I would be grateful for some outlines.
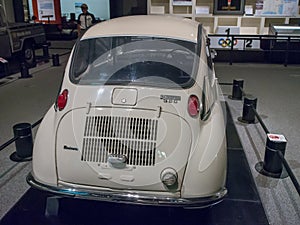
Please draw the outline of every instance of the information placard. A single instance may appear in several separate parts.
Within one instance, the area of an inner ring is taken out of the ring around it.
[[[173,0],[173,5],[178,5],[187,6],[191,6],[192,4],[192,0]]]
[[[272,16],[297,16],[298,14],[298,6],[299,0],[264,0],[263,5],[263,9],[261,15]]]
[[[38,6],[38,18],[40,21],[45,20],[54,21],[56,20],[55,15],[54,1],[52,0],[39,0],[38,2],[37,0]]]

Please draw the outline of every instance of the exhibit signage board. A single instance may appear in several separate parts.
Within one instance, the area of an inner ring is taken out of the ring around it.
[[[37,18],[37,22],[50,23],[56,24],[60,24],[61,22],[61,15],[60,0],[32,0],[33,15]]]
[[[224,36],[217,36],[219,37],[214,36],[210,36],[210,47],[213,49],[231,49],[232,44],[233,45],[233,49],[239,50],[254,49],[260,49],[260,40],[252,40],[251,38],[244,40],[234,40],[232,43],[232,39],[230,35],[229,37],[228,34],[240,34],[240,28],[236,26],[218,26],[216,32],[216,34],[224,34]]]
[[[245,50],[256,49],[260,49],[260,40],[254,40],[250,38],[249,39],[243,40],[235,40],[233,44],[233,49],[238,50]],[[231,42],[231,37],[223,36],[225,37],[210,37],[211,41],[211,46],[209,46],[213,49],[231,49],[232,41]]]
[[[240,14],[240,15],[244,14],[245,0],[214,0],[214,14],[222,14],[229,15],[236,14]]]
[[[278,134],[274,134],[268,133],[270,134],[267,134],[269,140],[275,142],[287,142],[287,141],[284,135]]]
[[[192,0],[173,0],[173,5],[177,5],[190,6],[192,5]]]
[[[299,0],[264,0],[263,5],[263,9],[261,15],[272,16],[297,16],[299,12],[299,8],[298,6]]]
[[[55,11],[54,0],[39,0],[37,1],[38,9],[38,18],[40,21],[45,20],[55,21],[56,20],[55,15]]]
[[[208,6],[196,6],[195,9],[195,13],[198,14],[208,15],[210,10],[210,7]]]

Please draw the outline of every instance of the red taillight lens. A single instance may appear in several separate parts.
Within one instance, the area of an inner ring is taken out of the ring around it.
[[[200,106],[198,97],[194,95],[192,95],[189,97],[188,104],[188,111],[190,115],[190,116],[194,117],[198,116],[199,112],[199,108]]]
[[[58,96],[57,101],[57,106],[59,110],[60,111],[64,109],[67,103],[68,97],[68,90],[66,89]]]

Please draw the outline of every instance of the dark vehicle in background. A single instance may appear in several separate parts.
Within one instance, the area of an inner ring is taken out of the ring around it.
[[[0,41],[1,45],[0,52],[0,57],[7,59],[11,58],[15,56],[18,56],[20,60],[24,61],[28,67],[33,67],[36,65],[35,54],[35,49],[41,47],[46,43],[46,38],[44,29],[42,24],[18,23],[10,23],[7,21],[5,13],[2,6],[0,4]]]

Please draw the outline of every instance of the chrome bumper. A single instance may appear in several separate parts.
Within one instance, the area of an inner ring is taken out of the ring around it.
[[[211,196],[199,198],[182,198],[168,197],[156,195],[149,195],[132,191],[107,191],[83,189],[74,189],[73,187],[63,186],[52,186],[43,184],[35,179],[31,173],[29,173],[26,179],[28,184],[33,187],[43,191],[49,192],[53,194],[62,196],[67,197],[79,198],[103,201],[123,203],[134,204],[148,205],[167,206],[189,208],[202,208],[210,206],[219,203],[224,197],[227,193],[227,189],[223,188],[218,192],[211,195]]]

